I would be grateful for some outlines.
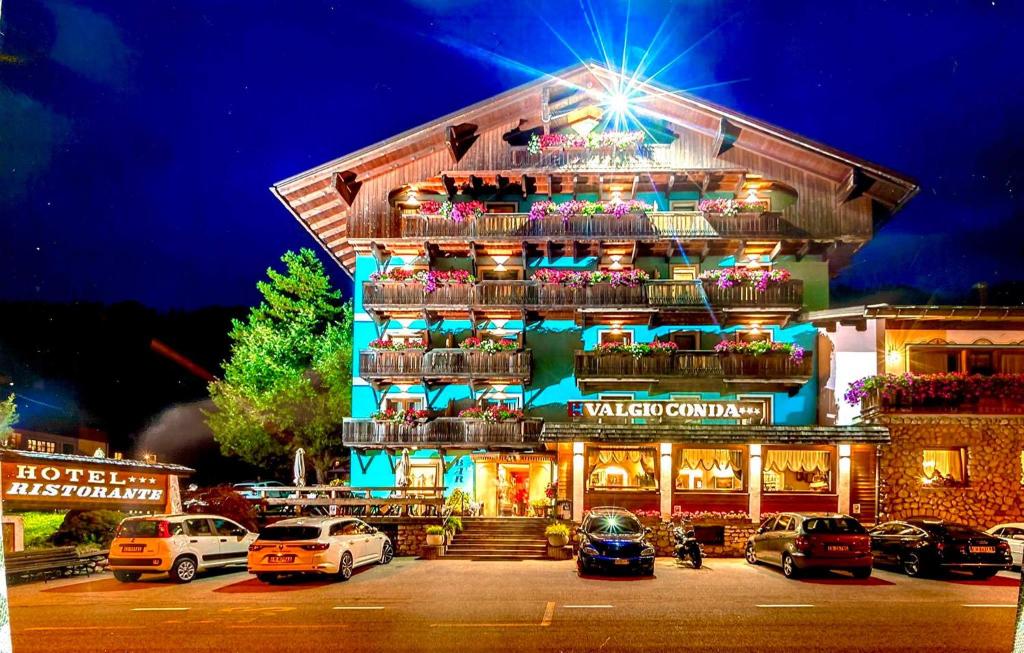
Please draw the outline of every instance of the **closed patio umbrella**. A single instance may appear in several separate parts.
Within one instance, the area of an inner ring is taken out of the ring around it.
[[[293,483],[295,487],[303,487],[306,485],[305,480],[306,476],[305,461],[305,454],[304,449],[298,448],[295,453],[295,456],[293,468]]]

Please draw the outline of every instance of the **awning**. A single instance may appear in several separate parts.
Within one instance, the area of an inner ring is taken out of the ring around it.
[[[570,422],[546,422],[541,437],[542,442],[561,442],[586,441],[620,443],[650,443],[655,442],[725,444],[817,444],[858,443],[877,444],[890,442],[889,430],[882,425],[818,426],[695,424],[593,424]]]

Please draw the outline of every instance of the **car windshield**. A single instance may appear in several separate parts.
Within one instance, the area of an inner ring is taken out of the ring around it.
[[[978,531],[963,524],[947,523],[924,523],[919,526],[928,532],[940,536],[945,535],[956,538],[963,538],[984,535]]]
[[[273,541],[311,540],[319,538],[321,531],[320,527],[310,526],[273,526],[267,528],[259,534],[259,539]]]
[[[633,516],[624,514],[618,514],[616,515],[607,515],[594,518],[591,523],[589,529],[591,533],[603,535],[618,535],[639,534],[643,532],[643,527]]]
[[[156,537],[158,532],[158,521],[154,520],[139,519],[124,521],[119,527],[117,533],[117,537]]]
[[[811,518],[804,521],[804,530],[809,533],[863,534],[867,532],[862,525],[854,519],[850,518]]]

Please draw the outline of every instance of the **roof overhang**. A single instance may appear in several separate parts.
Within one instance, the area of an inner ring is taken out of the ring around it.
[[[802,315],[802,321],[809,322],[819,327],[833,328],[837,323],[850,326],[863,325],[866,321],[883,319],[894,321],[921,322],[986,322],[991,323],[1024,322],[1024,306],[969,306],[935,305],[930,306],[877,304],[877,305],[856,306],[808,312]]]
[[[541,440],[545,442],[564,442],[589,441],[630,444],[664,442],[687,444],[781,444],[799,445],[861,443],[872,444],[889,443],[889,430],[881,425],[819,426],[693,424],[592,424],[569,422],[546,422]]]

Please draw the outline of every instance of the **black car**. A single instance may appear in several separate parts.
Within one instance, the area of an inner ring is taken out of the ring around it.
[[[650,529],[645,528],[633,514],[621,508],[594,508],[586,515],[578,532],[580,541],[577,562],[578,569],[583,573],[599,570],[609,571],[618,570],[650,575],[654,573],[655,548],[645,539]]]
[[[882,523],[870,531],[872,551],[876,564],[897,566],[909,576],[916,577],[947,570],[970,571],[976,578],[986,579],[1011,566],[1011,554],[1008,544],[1000,539],[961,524],[946,522],[938,519],[919,518]]]

